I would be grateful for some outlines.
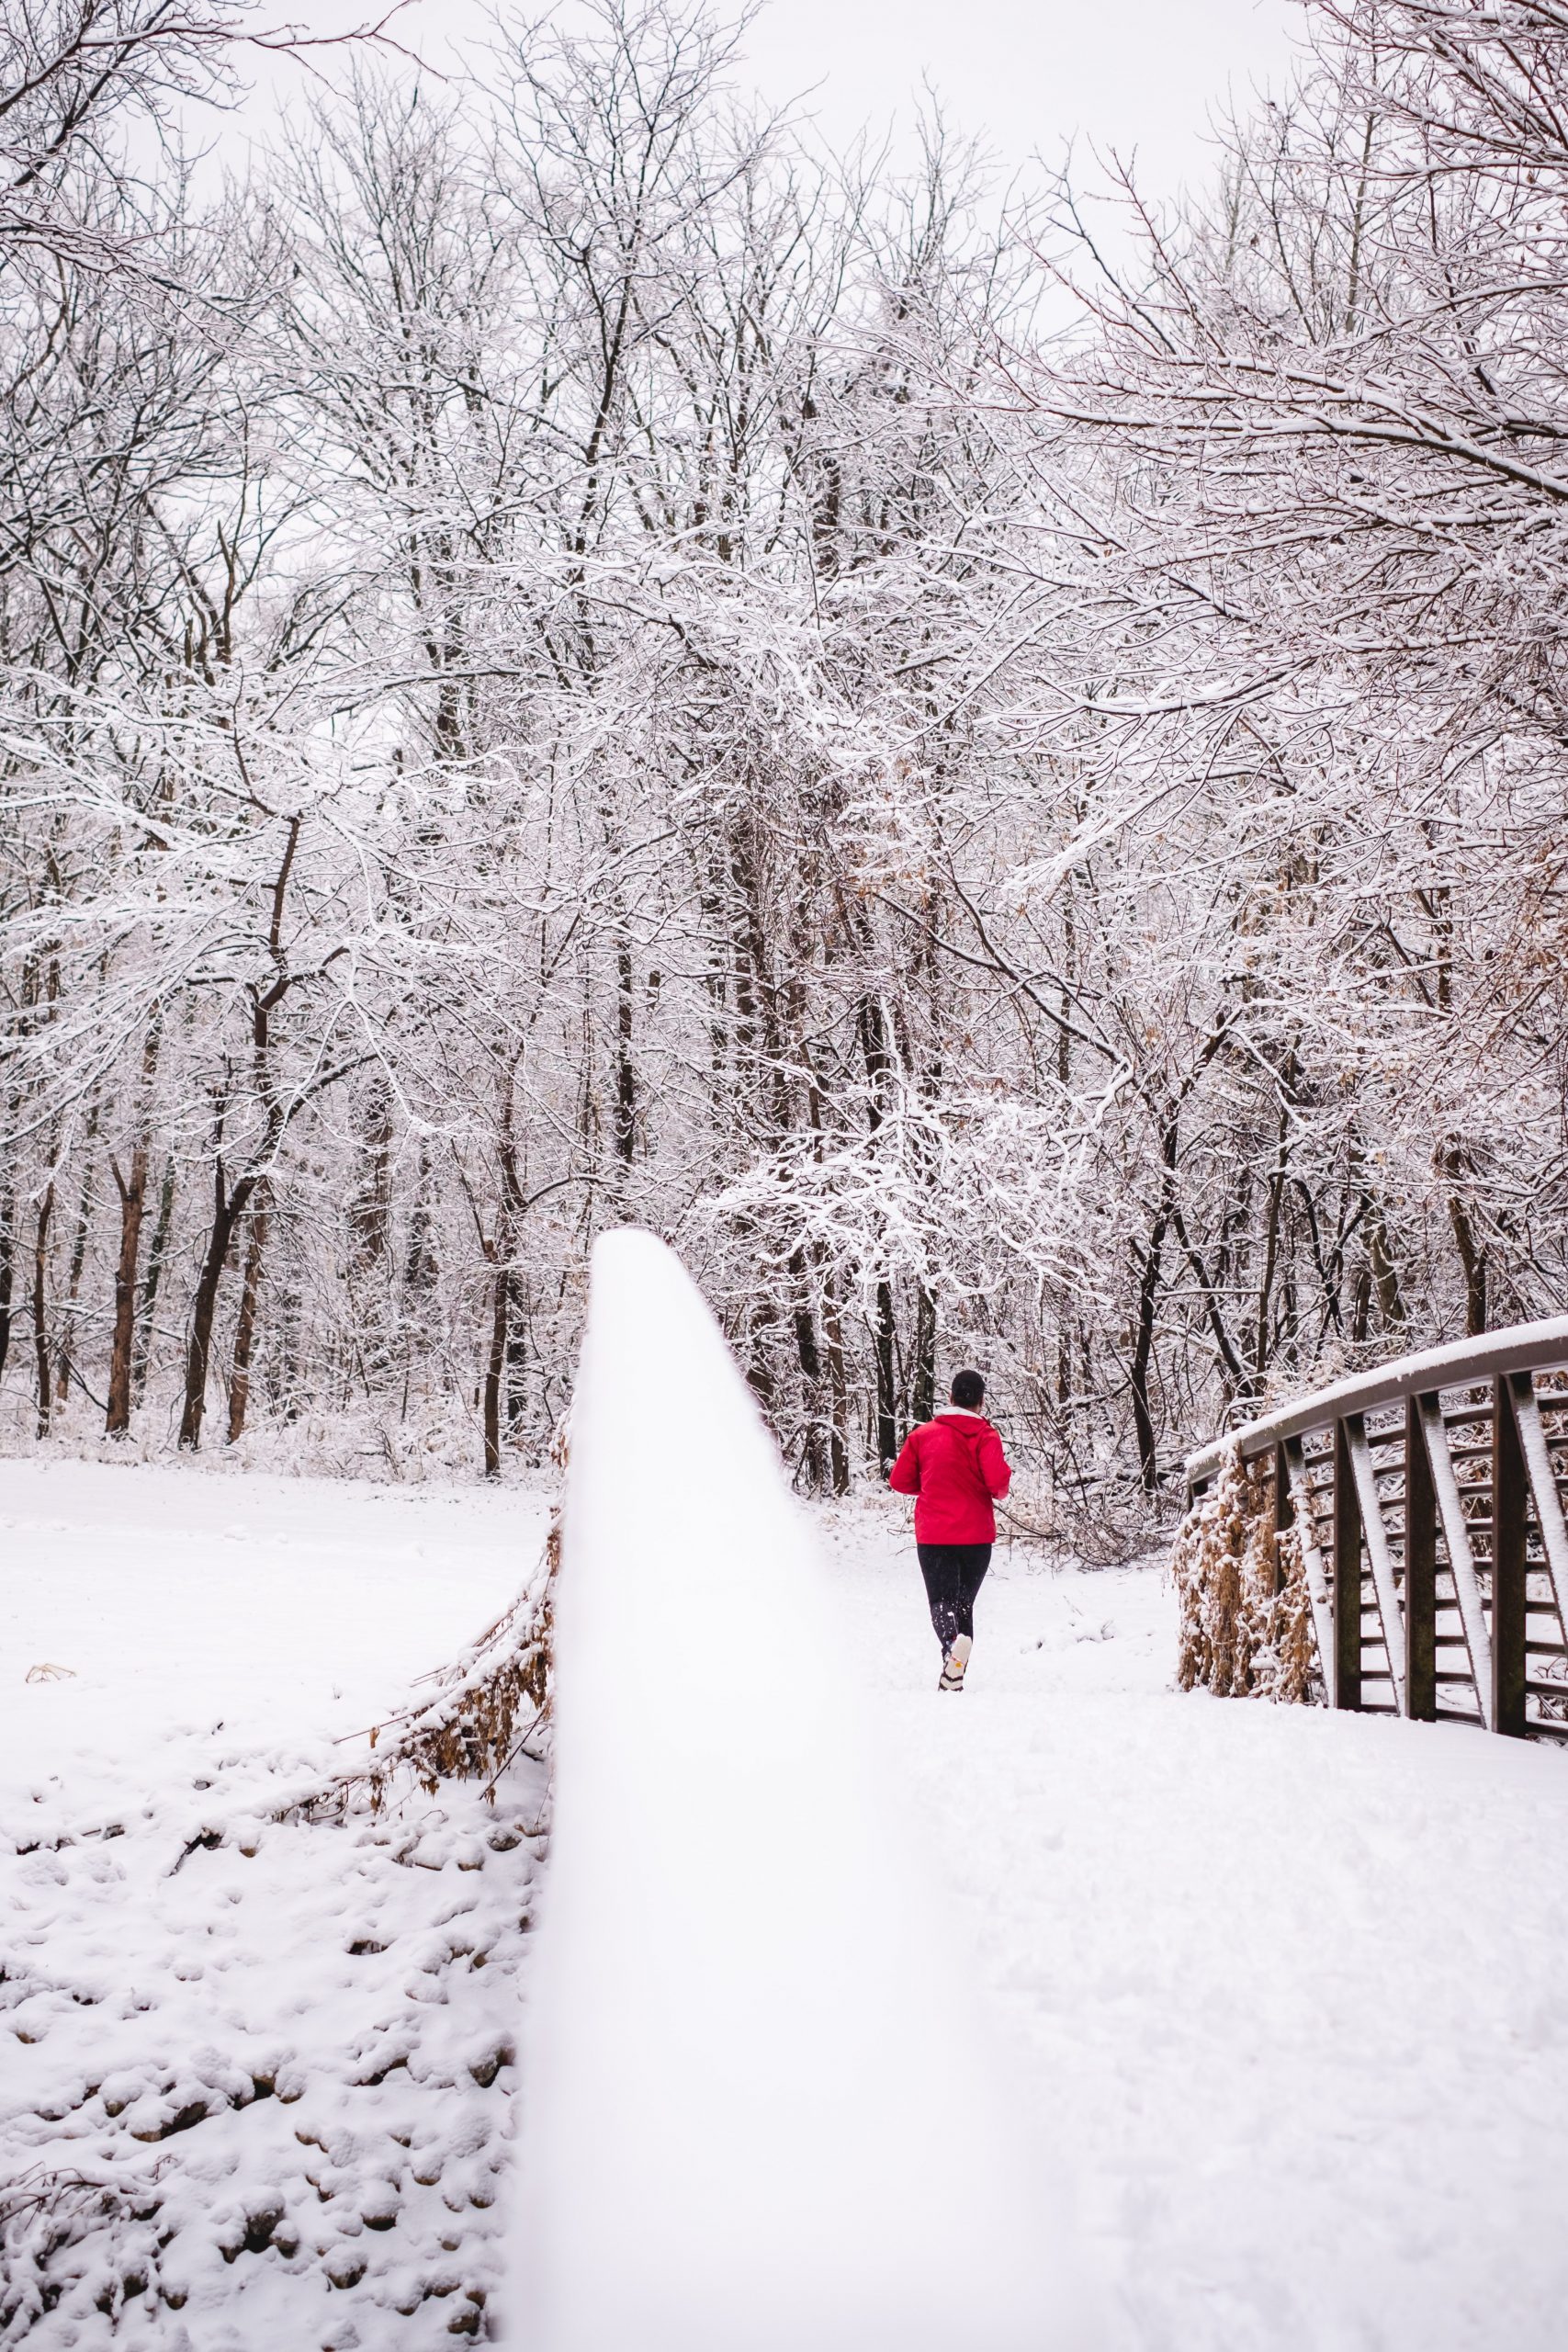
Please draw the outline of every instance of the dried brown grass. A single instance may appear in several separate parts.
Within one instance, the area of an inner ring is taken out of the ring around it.
[[[438,1686],[432,1696],[367,1731],[370,1761],[338,1775],[318,1796],[289,1809],[290,1818],[337,1819],[362,1804],[379,1814],[400,1783],[436,1796],[443,1781],[484,1779],[483,1796],[493,1804],[500,1778],[521,1754],[546,1761],[554,1683],[554,1598],[561,1548],[561,1513],[558,1505],[536,1570],[514,1602],[457,1659],[423,1679]]]
[[[1222,1696],[1261,1696],[1284,1703],[1307,1703],[1321,1694],[1321,1679],[1301,1543],[1294,1529],[1275,1532],[1271,1480],[1260,1469],[1254,1473],[1232,1446],[1211,1489],[1190,1509],[1179,1532],[1170,1561],[1181,1608],[1178,1679],[1181,1689],[1206,1688]]]

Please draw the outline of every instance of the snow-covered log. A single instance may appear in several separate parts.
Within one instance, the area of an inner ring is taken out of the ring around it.
[[[709,1313],[673,1256],[649,1234],[624,1230],[600,1239],[576,1400],[558,1622],[558,1794],[548,1887],[530,1992],[518,2295],[536,2352],[1034,2352],[1087,2340],[1059,2222],[995,2085],[966,1985],[861,1748],[820,1573],[757,1411]]]

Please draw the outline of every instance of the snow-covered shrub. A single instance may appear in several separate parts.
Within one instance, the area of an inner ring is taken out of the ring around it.
[[[1017,1465],[1007,1499],[997,1507],[998,1538],[1007,1544],[1039,1545],[1052,1563],[1070,1562],[1089,1569],[1122,1567],[1148,1552],[1156,1542],[1147,1498],[1138,1490],[1116,1489],[1108,1478],[1100,1488],[1078,1492],[1055,1474],[1056,1464],[1026,1462]]]
[[[1178,1534],[1171,1563],[1180,1604],[1179,1686],[1186,1690],[1201,1685],[1222,1696],[1258,1695],[1286,1702],[1302,1703],[1317,1696],[1320,1679],[1302,1546],[1295,1529],[1275,1530],[1271,1487],[1260,1468],[1249,1469],[1237,1446],[1230,1447],[1213,1486],[1190,1510]]]

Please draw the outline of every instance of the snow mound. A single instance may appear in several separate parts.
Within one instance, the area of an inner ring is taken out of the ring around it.
[[[1084,2339],[1061,2233],[970,2022],[972,1998],[857,1737],[857,1702],[838,1666],[820,1570],[768,1437],[708,1311],[672,1256],[652,1236],[626,1230],[600,1240],[575,1406],[558,1623],[557,1804],[527,2026],[521,2270],[537,2352],[1037,2352]]]

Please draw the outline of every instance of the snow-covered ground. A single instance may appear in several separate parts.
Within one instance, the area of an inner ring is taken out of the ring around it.
[[[144,2343],[164,2352],[399,2352],[479,2331],[497,2267],[496,2179],[503,2162],[520,1961],[543,1776],[521,1767],[493,1811],[465,1785],[337,1824],[270,1818],[366,1752],[350,1736],[406,1702],[413,1679],[450,1659],[513,1598],[539,1551],[546,1507],[528,1495],[209,1476],[192,1468],[101,1467],[39,1459],[0,1464],[0,2343],[37,2347]]]
[[[348,1827],[265,1819],[353,1752],[331,1741],[381,1716],[512,1598],[538,1549],[544,1506],[530,1496],[107,1469],[36,1459],[0,1465],[0,2208],[9,2237],[7,2346],[144,2346],[164,2352],[424,2352],[453,2332],[481,2333],[497,2274],[497,2194],[538,1781],[531,1773],[491,1813],[462,1789]],[[1568,1755],[1464,1732],[1173,1694],[1174,1606],[1158,1569],[1058,1573],[1004,1545],[981,1600],[968,1689],[943,1698],[901,1506],[879,1498],[818,1514],[851,1661],[883,1753],[915,1801],[1024,2104],[1036,2109],[1076,2178],[1084,2229],[1108,2273],[1112,2352],[1548,2352],[1568,2340],[1568,2247],[1558,2185],[1568,2170]],[[27,1682],[46,1663],[73,1678]]]
[[[1568,2246],[1561,2187],[1568,2173],[1568,1753],[1468,1731],[1174,1693],[1175,1604],[1158,1570],[1055,1574],[1002,1545],[976,1611],[977,1646],[961,1698],[935,1693],[936,1655],[900,1511],[891,1503],[828,1514],[827,1535],[852,1646],[897,1767],[916,1791],[1019,2067],[1019,2093],[1035,2103],[1077,2176],[1083,2221],[1111,2275],[1113,2352],[1557,2352],[1568,2339]]]

